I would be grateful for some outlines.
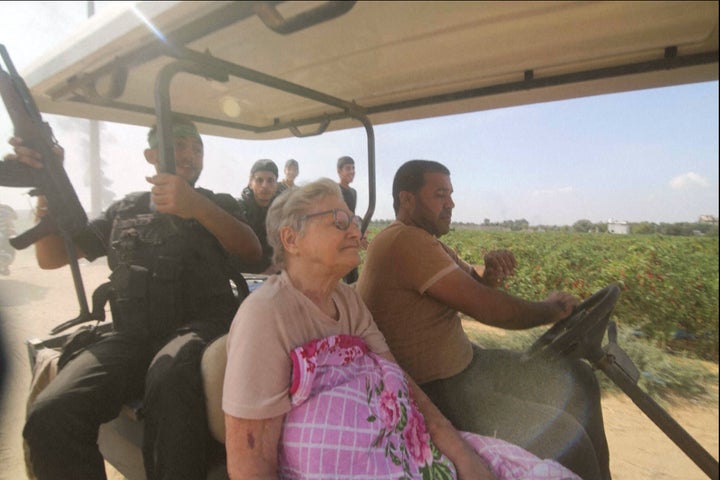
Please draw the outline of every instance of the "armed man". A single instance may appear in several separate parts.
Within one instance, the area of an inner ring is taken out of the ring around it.
[[[226,333],[239,303],[230,284],[229,260],[233,255],[241,262],[258,262],[262,252],[258,238],[244,221],[238,203],[231,195],[219,194],[194,186],[203,168],[203,142],[193,122],[176,114],[172,119],[176,174],[161,173],[156,127],[150,129],[145,157],[158,173],[146,179],[151,185],[150,191],[129,194],[73,237],[78,256],[93,260],[106,254],[110,268],[110,299],[114,332],[87,347],[63,366],[55,379],[42,391],[30,409],[23,434],[29,447],[34,474],[39,479],[105,479],[104,462],[97,445],[98,426],[116,417],[125,402],[142,397],[144,421],[143,455],[147,479],[204,479],[212,444],[209,436],[199,363],[206,344]],[[38,265],[44,269],[58,268],[69,263],[62,237],[52,234],[35,242]],[[20,138],[10,140],[16,153],[5,156],[5,161],[16,161],[41,169],[40,154],[24,146]],[[39,196],[36,217],[40,218],[48,212],[46,200]]]
[[[238,265],[243,270],[251,273],[272,274],[278,273],[278,269],[272,262],[273,250],[267,241],[266,222],[267,213],[273,201],[280,193],[277,180],[278,176],[278,167],[271,159],[259,159],[252,165],[248,185],[243,190],[238,202],[249,224],[259,239],[263,252],[261,262],[254,265]]]

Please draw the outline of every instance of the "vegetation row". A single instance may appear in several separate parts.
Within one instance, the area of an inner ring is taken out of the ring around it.
[[[510,293],[527,299],[540,300],[553,291],[566,291],[584,299],[610,284],[617,284],[621,289],[621,295],[612,315],[620,331],[643,337],[662,349],[689,353],[701,359],[718,362],[718,236],[621,235],[603,234],[597,235],[551,232],[536,233],[524,232],[493,232],[465,229],[452,231],[442,239],[470,264],[482,264],[484,255],[492,249],[510,249],[518,261],[517,274],[500,287]],[[373,227],[368,237],[379,230]]]

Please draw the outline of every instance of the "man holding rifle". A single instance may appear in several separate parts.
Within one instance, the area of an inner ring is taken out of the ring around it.
[[[203,143],[193,122],[176,114],[172,122],[176,174],[162,173],[159,166],[158,133],[154,126],[149,133],[145,159],[157,169],[157,174],[146,179],[151,185],[150,192],[136,192],[110,206],[106,213],[73,236],[78,256],[91,260],[107,254],[110,269],[110,299],[115,331],[69,360],[31,406],[23,434],[28,444],[35,476],[41,479],[106,479],[103,460],[97,446],[98,426],[116,417],[125,402],[143,397],[144,435],[143,456],[148,479],[204,479],[211,445],[199,366],[203,350],[210,341],[226,333],[238,305],[230,285],[229,256],[233,255],[243,262],[257,262],[261,254],[260,241],[244,221],[234,197],[194,187],[203,167]],[[35,242],[38,265],[44,269],[58,268],[69,262],[62,238],[54,233]],[[24,146],[21,138],[13,138],[10,142],[16,152],[5,157],[6,162],[17,162],[42,169],[40,153]],[[45,197],[39,197],[36,215],[39,219],[48,212]]]

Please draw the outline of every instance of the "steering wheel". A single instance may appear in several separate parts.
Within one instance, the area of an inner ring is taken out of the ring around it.
[[[536,340],[523,354],[523,360],[529,360],[540,358],[556,359],[561,357],[570,358],[584,358],[593,363],[603,356],[601,343],[608,325],[610,315],[620,295],[620,288],[616,285],[612,284],[597,292],[577,306],[571,315],[559,321]]]

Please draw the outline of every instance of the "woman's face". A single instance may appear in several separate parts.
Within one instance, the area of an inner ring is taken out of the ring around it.
[[[320,267],[341,277],[359,265],[361,259],[359,254],[360,240],[360,231],[357,218],[349,210],[341,198],[333,197],[326,197],[321,201],[317,202],[307,214],[304,233],[297,240],[297,255],[302,262],[307,262],[314,267]],[[342,227],[348,225],[345,231],[337,227],[336,223]],[[337,216],[333,214],[332,210],[338,210]]]

